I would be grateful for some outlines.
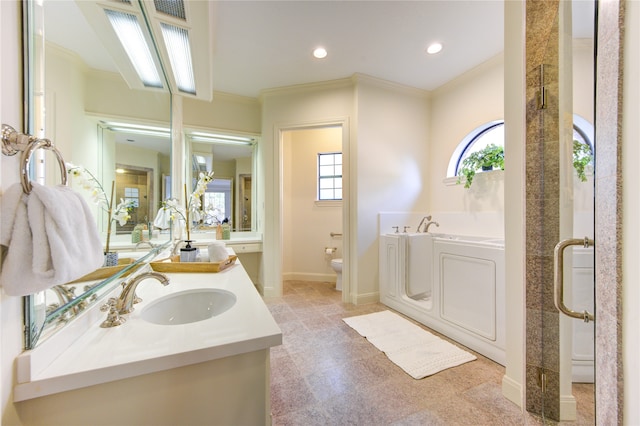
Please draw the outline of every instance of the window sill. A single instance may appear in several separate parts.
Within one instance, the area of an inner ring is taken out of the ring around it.
[[[342,206],[342,200],[317,200],[314,202],[317,207],[338,207]]]
[[[501,178],[505,170],[493,170],[491,171],[477,172],[474,177],[474,181],[478,179],[483,180],[483,179],[490,180],[495,180]],[[463,187],[466,180],[464,176],[455,176],[451,177],[447,177],[443,179],[443,183],[447,186],[455,186],[459,185]],[[458,183],[458,179],[460,179],[460,183]]]

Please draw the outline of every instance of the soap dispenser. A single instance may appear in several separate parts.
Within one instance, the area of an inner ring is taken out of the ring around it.
[[[198,250],[197,248],[191,246],[192,240],[185,240],[186,246],[180,249],[180,262],[196,262],[197,258]]]
[[[228,219],[224,219],[222,225],[221,224],[222,230],[222,239],[225,240],[230,240],[230,230],[231,228]]]

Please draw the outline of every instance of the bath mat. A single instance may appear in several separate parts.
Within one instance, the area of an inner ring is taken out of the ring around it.
[[[397,314],[390,311],[383,311],[375,313],[352,317],[343,318],[344,322],[356,331],[382,352],[393,362],[415,379],[421,379],[439,372],[477,359],[473,354],[469,353],[421,328]]]

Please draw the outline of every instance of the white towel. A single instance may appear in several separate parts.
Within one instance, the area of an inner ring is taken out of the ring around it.
[[[104,258],[102,246],[95,221],[87,204],[81,196],[67,186],[45,187],[33,181],[31,194],[24,194],[20,184],[14,184],[2,195],[2,228],[0,234],[0,244],[6,246],[7,250],[0,275],[0,284],[9,296],[22,296],[45,290],[54,286],[74,280],[102,266]]]
[[[229,258],[229,254],[227,250],[224,242],[214,242],[208,246],[209,262],[221,262],[226,260]]]
[[[154,220],[153,226],[162,230],[170,229],[170,217],[171,213],[168,209],[160,208]]]

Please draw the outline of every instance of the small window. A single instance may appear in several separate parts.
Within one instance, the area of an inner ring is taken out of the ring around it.
[[[318,153],[318,200],[342,200],[342,153]]]
[[[135,208],[139,207],[139,189],[137,188],[125,187],[124,190],[124,200],[125,202],[130,204],[131,206]]]

